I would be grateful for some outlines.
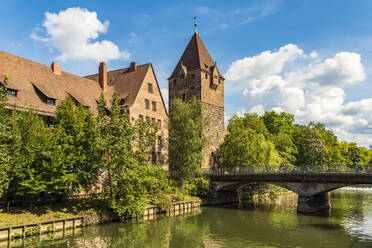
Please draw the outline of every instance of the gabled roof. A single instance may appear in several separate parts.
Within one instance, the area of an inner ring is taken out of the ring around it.
[[[188,71],[198,70],[202,70],[210,72],[211,67],[216,66],[215,62],[210,55],[206,47],[202,41],[198,33],[195,32],[183,53],[183,54],[178,62],[176,67],[173,72],[169,78],[176,77],[179,70],[182,65],[186,66]],[[220,77],[223,77],[221,73],[218,71]]]
[[[120,98],[125,98],[125,105],[130,106],[133,104],[144,80],[147,72],[151,65],[151,63],[147,63],[149,64],[138,65],[136,69],[131,71],[130,67],[112,71],[107,71],[107,80],[108,90],[110,87],[112,92],[117,91]],[[94,75],[85,76],[85,78],[93,80],[98,82],[98,74],[92,74]]]
[[[97,110],[97,102],[93,99],[99,99],[102,90],[97,82],[72,74],[62,71],[60,75],[55,74],[50,67],[6,52],[0,50],[0,81],[2,81],[4,72],[9,74],[9,81],[8,88],[18,90],[17,98],[9,98],[9,104],[16,104],[17,108],[25,109],[30,108],[35,110],[40,113],[53,115],[57,107],[46,104],[39,96],[37,90],[46,96],[57,100],[57,104],[64,99],[67,95],[71,95],[77,99],[84,101],[80,104],[86,105],[95,114]],[[110,98],[113,92],[107,92],[106,97]]]

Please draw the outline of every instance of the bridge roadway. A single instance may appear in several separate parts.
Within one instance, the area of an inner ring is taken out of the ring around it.
[[[256,183],[267,183],[277,185],[292,191],[298,194],[298,204],[297,211],[300,213],[311,214],[323,211],[330,208],[329,196],[328,192],[343,187],[351,185],[369,184],[372,185],[372,171],[354,172],[326,171],[318,171],[314,172],[308,171],[278,172],[247,170],[238,170],[240,169],[228,170],[219,169],[217,170],[208,170],[203,172],[210,180],[210,198],[214,199],[223,198],[229,196],[231,200],[238,200],[238,189],[245,184]]]

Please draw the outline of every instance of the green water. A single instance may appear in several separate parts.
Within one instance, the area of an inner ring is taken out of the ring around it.
[[[342,248],[372,247],[372,188],[347,188],[335,191],[331,195],[331,215],[327,217],[297,215],[294,208],[262,205],[254,207],[250,204],[231,205],[220,207],[209,207],[201,208],[201,212],[186,216],[170,217],[158,217],[156,220],[138,223],[118,223],[84,228],[81,233],[69,238],[52,241],[42,242],[43,247],[175,247],[179,248],[186,247],[294,247],[311,247]]]

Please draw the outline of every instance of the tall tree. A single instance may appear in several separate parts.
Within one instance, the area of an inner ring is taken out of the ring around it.
[[[152,181],[151,174],[148,168],[148,156],[152,145],[156,139],[157,127],[151,122],[131,121],[128,116],[124,106],[120,105],[120,98],[115,91],[111,101],[111,107],[110,118],[105,118],[105,100],[102,95],[98,107],[99,112],[98,119],[100,130],[101,143],[105,149],[104,151],[102,172],[103,180],[103,189],[109,196],[110,205],[119,216],[134,215],[142,213],[148,198],[150,196],[149,189],[149,181]]]
[[[279,154],[282,159],[282,165],[293,165],[296,159],[298,152],[297,148],[293,141],[294,125],[294,115],[283,112],[279,114],[273,111],[270,112],[266,111],[264,115],[261,117],[266,127],[271,135],[270,140],[274,143],[277,150]]]
[[[220,162],[223,167],[262,167],[269,166],[278,167],[282,161],[273,143],[267,138],[265,138],[265,134],[270,137],[269,133],[266,128],[262,120],[258,118],[258,116],[254,114],[245,114],[244,117],[235,116],[231,119],[227,129],[229,132],[220,148]]]
[[[2,83],[0,81],[0,198],[4,192],[7,188],[12,175],[11,170],[13,167],[15,155],[12,151],[13,144],[15,139],[14,135],[11,131],[11,126],[9,122],[10,118],[9,117],[9,111],[5,107],[7,103],[7,88],[9,76],[8,74],[4,74],[4,79]]]
[[[53,146],[54,154],[51,167],[58,170],[50,177],[54,180],[53,184],[55,189],[59,188],[62,195],[68,192],[80,192],[82,187],[87,192],[94,189],[97,183],[99,174],[99,169],[101,165],[102,149],[99,143],[99,139],[97,122],[90,111],[80,104],[77,104],[69,97],[57,106],[55,121],[56,126],[53,131]]]
[[[170,104],[169,133],[169,157],[170,175],[175,179],[181,183],[191,177],[198,177],[202,174],[201,167],[203,156],[202,152],[206,145],[207,141],[204,131],[204,127],[206,122],[202,114],[202,108],[201,101],[195,97],[185,102],[177,98]]]

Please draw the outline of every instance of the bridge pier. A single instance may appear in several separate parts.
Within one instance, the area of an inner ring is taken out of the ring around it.
[[[330,203],[329,193],[327,192],[325,193],[320,193],[313,195],[305,195],[299,194],[298,197],[298,201],[297,212],[303,214],[316,214],[320,213],[329,212],[331,206]]]

